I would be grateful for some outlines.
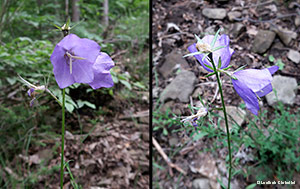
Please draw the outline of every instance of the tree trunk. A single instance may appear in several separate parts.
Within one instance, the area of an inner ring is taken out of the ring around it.
[[[65,14],[67,18],[69,15],[69,0],[65,0]]]
[[[79,2],[79,0],[72,0],[72,20],[73,22],[77,22],[80,20],[80,16],[79,5],[78,7],[77,2]]]
[[[109,4],[108,0],[104,0],[104,25],[108,26],[109,24],[109,19],[108,15],[109,11]]]

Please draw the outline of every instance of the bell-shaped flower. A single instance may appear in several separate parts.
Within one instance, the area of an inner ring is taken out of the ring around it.
[[[272,79],[272,74],[273,74],[277,71],[279,67],[277,66],[273,66],[268,68],[260,70],[256,69],[249,69],[237,71],[233,73],[233,76],[237,79],[232,79],[232,81],[234,88],[239,95],[245,102],[246,106],[253,114],[258,115],[259,105],[258,101],[258,97],[262,97],[269,93],[273,90],[272,87],[271,82],[273,78]]]
[[[101,60],[107,61],[108,54],[105,57],[107,58],[98,58],[99,56],[103,57],[104,55],[99,55],[100,51],[100,46],[96,42],[89,39],[84,38],[82,39],[74,34],[69,34],[62,39],[56,46],[50,58],[53,65],[53,70],[55,78],[60,88],[64,88],[69,86],[75,83],[90,83],[94,86],[107,86],[105,81],[99,84],[101,77],[102,79],[105,74],[108,78],[106,71],[107,72],[108,67],[111,68],[113,63],[111,59],[107,62],[108,66],[102,65]],[[106,72],[103,74],[101,74],[101,70]],[[113,85],[109,85],[110,87]],[[96,87],[94,88],[100,88]]]
[[[198,39],[197,43],[195,43],[189,46],[188,49],[193,55],[207,71],[212,72],[213,72],[213,66],[207,56],[210,53],[212,53],[213,61],[216,67],[220,69],[224,69],[225,68],[229,65],[231,57],[234,52],[233,49],[229,48],[229,44],[230,40],[228,36],[224,34],[220,36],[219,37],[218,32],[215,36],[211,35],[209,35],[205,36],[202,40],[200,39],[196,36],[197,40]],[[219,61],[220,59],[221,63],[219,67]],[[196,52],[202,52],[201,54]]]
[[[87,83],[94,89],[97,89],[103,87],[108,88],[113,86],[113,81],[109,71],[113,66],[114,68],[114,63],[112,59],[105,53],[104,52],[100,52],[93,66],[94,75],[94,79],[91,83]]]

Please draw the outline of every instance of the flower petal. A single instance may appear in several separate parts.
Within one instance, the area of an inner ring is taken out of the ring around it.
[[[30,88],[27,92],[28,96],[31,97],[32,93],[36,90],[34,88]]]
[[[210,62],[208,62],[205,58],[203,62],[202,60],[203,56],[205,55],[201,54],[198,54],[200,55],[194,55],[194,56],[198,61],[204,68],[205,69],[210,72],[212,72],[214,71],[210,69],[205,66],[205,64],[210,65],[208,66],[212,66]],[[196,43],[193,44],[188,47],[188,49],[191,53],[198,52],[197,48],[196,47]]]
[[[82,39],[77,36],[78,35],[73,34],[69,34],[60,41],[57,45],[61,46],[62,47],[67,51],[68,51],[74,55],[77,56],[84,58],[90,62],[94,62],[96,59],[101,48],[100,47],[95,41],[88,39],[84,38]]]
[[[86,60],[76,60],[73,62],[73,66],[72,75],[76,83],[88,83],[92,81],[93,81],[94,77],[93,68],[93,63]]]
[[[259,70],[257,69],[245,69],[247,70],[242,70],[238,71],[233,74],[238,80],[256,93],[265,88],[266,86],[270,84],[272,80],[272,76],[268,69]]]
[[[266,95],[272,91],[273,89],[271,84],[268,85],[259,91],[256,92],[256,94],[260,97],[262,97]]]
[[[74,47],[73,47],[71,51],[73,51],[75,55],[86,59],[87,61],[91,62],[95,62],[96,59],[99,53],[101,48],[100,47],[96,42],[89,39],[84,38],[82,39],[81,39],[79,44],[78,44]]]
[[[75,81],[70,73],[70,72],[68,64],[66,63],[66,59],[64,56],[64,55],[66,51],[64,48],[58,45],[57,44],[50,58],[50,60],[53,65],[53,70],[55,78],[60,88],[64,88],[69,86],[76,82]]]
[[[228,36],[224,34],[219,37],[218,38],[215,44],[215,47],[223,46],[227,46],[225,47],[213,52],[213,58],[216,65],[216,66],[218,65],[219,57],[221,57],[221,62],[222,64],[221,69],[228,67],[228,66],[230,62],[231,57],[234,52],[233,49],[229,48],[229,44],[230,40]]]
[[[280,68],[277,66],[273,66],[268,68],[267,68],[271,74],[272,75]]]
[[[258,115],[259,106],[257,98],[255,93],[249,88],[239,80],[236,80],[232,79],[232,81],[234,88],[239,95],[244,101],[246,105],[247,109],[249,109],[253,114]]]
[[[220,36],[219,35],[214,46],[214,48],[216,47],[225,46],[225,47],[220,49],[213,52],[213,60],[215,64],[216,68],[218,66],[219,58],[221,58],[221,64],[222,62],[221,69],[228,67],[231,57],[234,52],[233,49],[229,48],[229,42],[230,40],[228,36],[224,34]],[[214,71],[207,67],[206,68],[205,64],[211,66],[212,66],[210,62],[206,59],[205,58],[202,62],[202,59],[204,55],[202,54],[198,54],[200,55],[194,55],[194,56],[207,71],[212,72]],[[214,38],[214,36],[212,35],[207,35],[201,40],[205,43],[210,44]],[[198,49],[196,48],[196,44],[192,44],[192,45],[188,47],[188,49],[191,53],[198,52]]]
[[[94,71],[94,80],[90,83],[89,84],[93,89],[97,89],[102,87],[109,88],[113,86],[113,81],[111,77],[109,69],[110,70],[114,65],[114,63],[112,59],[105,53],[101,52],[97,58],[95,63],[93,67]]]

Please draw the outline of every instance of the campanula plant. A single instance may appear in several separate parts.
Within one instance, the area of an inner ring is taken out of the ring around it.
[[[60,183],[60,187],[63,188],[63,183],[64,169],[67,163],[64,160],[64,145],[65,123],[65,89],[75,83],[82,83],[90,85],[94,89],[98,89],[102,87],[109,88],[114,84],[109,70],[115,65],[113,61],[108,54],[100,51],[101,47],[94,41],[84,38],[80,38],[74,34],[69,34],[70,28],[69,21],[61,27],[55,26],[64,33],[64,38],[56,45],[50,58],[50,60],[53,66],[53,72],[58,85],[62,90],[62,102],[60,102],[46,86],[35,86],[19,76],[24,83],[29,86],[28,95],[33,98],[30,103],[31,105],[38,95],[45,92],[49,93],[62,107],[62,122],[61,145],[61,162]]]
[[[264,96],[272,91],[272,87],[271,83],[272,79],[272,75],[278,70],[278,66],[274,66],[260,70],[256,69],[244,69],[246,70],[239,69],[232,72],[228,71],[231,57],[234,52],[229,46],[229,37],[224,34],[219,37],[220,28],[215,35],[216,36],[210,35],[206,36],[202,39],[195,35],[197,42],[189,46],[188,49],[191,53],[184,56],[185,57],[190,56],[194,56],[205,69],[209,72],[212,72],[206,76],[216,75],[216,76],[222,103],[222,110],[224,114],[225,124],[226,128],[227,138],[229,157],[229,168],[228,172],[229,176],[228,181],[228,189],[230,189],[230,184],[232,173],[231,174],[232,164],[231,141],[231,135],[229,130],[227,114],[225,105],[220,76],[221,73],[224,73],[230,77],[232,81],[234,88],[239,95],[245,102],[247,107],[254,115],[258,115],[259,106],[258,102],[258,98]],[[192,122],[193,126],[195,124]]]

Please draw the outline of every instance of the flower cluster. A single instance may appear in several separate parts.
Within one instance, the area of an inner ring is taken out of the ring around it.
[[[69,34],[62,39],[56,46],[50,58],[51,62],[53,65],[53,70],[55,78],[60,88],[65,88],[75,83],[86,83],[90,85],[93,89],[97,89],[101,87],[105,87],[108,88],[113,86],[113,82],[109,71],[114,65],[114,63],[110,57],[105,53],[100,51],[100,46],[95,42],[89,39],[80,38],[74,34]]]
[[[245,102],[247,107],[253,114],[258,115],[259,106],[258,102],[258,98],[264,96],[272,91],[272,87],[271,83],[272,79],[272,75],[278,70],[279,66],[272,66],[272,67],[260,70],[256,69],[249,69],[236,71],[231,74],[232,81],[234,88],[239,95]],[[228,72],[221,70],[228,68],[231,57],[234,52],[229,46],[229,37],[223,34],[219,37],[218,32],[215,36],[211,35],[206,36],[201,40],[197,37],[198,42],[191,45],[187,48],[191,53],[200,63],[206,70],[210,72],[214,72],[213,67],[217,67],[217,71],[222,71],[228,74]],[[211,60],[206,56],[210,53]],[[214,51],[214,45],[218,46]],[[214,63],[214,66],[211,64]]]

